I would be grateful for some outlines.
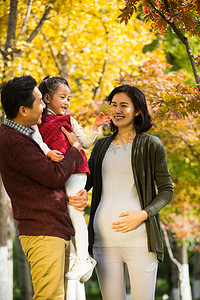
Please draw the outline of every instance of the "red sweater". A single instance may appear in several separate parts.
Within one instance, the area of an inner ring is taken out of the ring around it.
[[[74,231],[68,214],[67,203],[67,198],[63,186],[66,181],[76,169],[83,159],[80,153],[75,147],[71,147],[65,155],[65,158],[59,163],[55,163],[45,156],[37,143],[31,138],[8,126],[2,124],[0,127],[0,171],[5,188],[11,200],[13,210],[14,218],[19,221],[18,224],[19,235],[43,235],[60,237],[66,240],[70,240],[70,235],[74,235]]]
[[[57,115],[43,115],[42,122],[38,127],[43,139],[43,140],[48,146],[51,150],[58,150],[64,154],[69,150],[71,146],[68,141],[66,137],[61,130],[61,126],[65,127],[69,132],[72,132],[71,122],[71,118],[69,114],[61,116]],[[83,158],[83,161],[81,165],[76,169],[74,173],[88,173],[89,175],[89,169],[87,159],[85,152],[81,149],[81,154]]]

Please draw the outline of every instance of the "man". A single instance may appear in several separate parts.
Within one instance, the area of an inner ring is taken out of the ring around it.
[[[41,97],[41,94],[36,85],[36,81],[30,76],[23,76],[21,77],[16,77],[5,84],[1,93],[1,102],[6,115],[5,121],[0,127],[0,171],[5,188],[11,200],[14,218],[18,221],[18,227],[19,235],[22,247],[30,262],[32,279],[34,291],[34,295],[33,299],[50,299],[55,300],[60,299],[64,300],[65,290],[65,278],[64,274],[68,271],[69,263],[69,245],[70,235],[74,235],[74,231],[68,214],[67,205],[67,198],[63,186],[66,181],[69,177],[82,162],[82,157],[80,153],[81,145],[70,133],[66,133],[68,139],[72,147],[68,151],[61,162],[57,163],[53,162],[45,156],[39,146],[32,138],[33,129],[30,126],[40,124],[43,110],[45,105]],[[87,193],[83,190],[79,192],[77,197],[72,197],[70,203],[77,209],[81,210],[85,209]]]

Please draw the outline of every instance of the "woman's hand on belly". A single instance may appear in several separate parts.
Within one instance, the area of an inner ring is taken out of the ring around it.
[[[146,211],[144,210],[140,211],[128,211],[120,214],[119,217],[124,217],[122,220],[115,222],[112,223],[112,229],[113,229],[117,232],[127,232],[132,230],[136,228],[143,222],[148,219],[148,215]]]

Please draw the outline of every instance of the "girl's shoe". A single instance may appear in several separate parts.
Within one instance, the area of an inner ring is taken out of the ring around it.
[[[84,282],[79,281],[82,283],[85,282],[91,277],[92,273],[94,268],[93,263],[91,260],[92,259],[89,255],[88,258],[84,260],[79,258],[80,257],[75,258],[74,264],[70,270],[65,276],[68,280],[75,280],[80,279],[83,277]],[[86,277],[86,281],[85,279]],[[90,274],[91,272],[91,275]]]
[[[89,280],[92,275],[94,269],[97,263],[96,260],[91,257],[90,258],[91,262],[93,267],[92,270],[87,273],[81,277],[79,281],[81,282],[79,283],[84,283]]]

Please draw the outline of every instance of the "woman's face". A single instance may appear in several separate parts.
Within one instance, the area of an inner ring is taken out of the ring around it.
[[[111,103],[111,117],[114,124],[114,125],[118,127],[118,129],[124,128],[127,129],[129,128],[132,129],[134,128],[134,119],[137,114],[138,116],[138,114],[135,110],[135,108],[131,100],[126,94],[122,92],[123,93],[118,93],[113,96]]]
[[[64,84],[59,84],[59,85],[56,91],[52,96],[48,95],[46,95],[46,97],[45,101],[47,104],[47,108],[51,109],[56,115],[65,115],[69,107],[70,97],[70,90],[68,86]]]

